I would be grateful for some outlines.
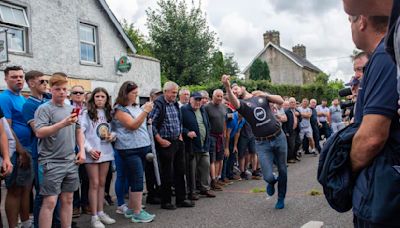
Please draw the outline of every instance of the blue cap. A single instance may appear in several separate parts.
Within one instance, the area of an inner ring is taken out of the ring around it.
[[[197,99],[201,99],[202,98],[202,94],[199,92],[193,92],[191,95],[192,98]]]

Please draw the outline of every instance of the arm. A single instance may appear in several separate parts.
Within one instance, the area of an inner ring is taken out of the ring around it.
[[[20,159],[19,162],[20,167],[24,168],[25,167],[29,167],[30,165],[29,159],[30,155],[20,143],[14,131],[11,128],[11,131],[15,140],[16,144],[16,153],[20,156],[19,159]]]
[[[3,126],[3,123],[0,119],[0,141],[1,143],[0,148],[1,154],[3,158],[3,163],[2,167],[3,169],[3,173],[0,174],[3,176],[5,176],[12,172],[12,166],[9,155],[9,150],[8,139]]]
[[[238,140],[240,136],[241,129],[240,128],[236,134],[235,133],[234,139],[234,143],[233,152],[236,153],[238,152],[237,143],[238,145]]]
[[[147,115],[148,114],[144,111],[139,114],[136,118],[134,118],[130,115],[127,113],[120,110],[116,110],[115,114],[115,118],[120,121],[123,126],[128,129],[133,131],[138,129],[146,119]]]
[[[279,115],[278,116],[279,120],[282,124],[283,123],[287,122],[287,118],[286,114],[281,114]]]
[[[357,172],[368,165],[383,148],[389,135],[389,133],[391,122],[389,118],[382,115],[372,114],[364,115],[361,125],[358,130],[353,139],[352,146],[350,154],[351,163],[353,172]]]
[[[40,128],[35,127],[36,131],[34,131],[36,135],[36,137],[40,138],[44,138],[49,137],[56,134],[59,130],[63,128],[73,124],[77,122],[78,120],[78,118],[76,114],[74,113],[67,117],[63,120],[50,126],[46,126],[38,127]],[[36,119],[35,117],[35,122],[37,122]]]
[[[77,145],[79,149],[79,151],[76,157],[76,163],[81,164],[83,164],[86,158],[86,156],[84,146],[84,135],[82,130],[78,127],[76,129],[76,139]]]
[[[227,157],[229,156],[229,152],[230,138],[230,134],[232,130],[233,129],[227,128],[226,127],[225,141],[224,156]]]
[[[233,93],[230,86],[230,79],[229,81],[230,76],[226,75],[223,75],[221,80],[224,86],[225,86],[226,92],[228,96],[228,98],[232,105],[237,109],[241,108],[240,107],[240,102],[236,96]]]
[[[302,118],[309,119],[311,118],[312,114],[308,112],[302,112],[304,113],[300,113]]]
[[[258,96],[265,97],[269,102],[274,103],[280,105],[282,105],[284,102],[283,98],[279,95],[272,95],[268,93],[263,92],[263,93]]]

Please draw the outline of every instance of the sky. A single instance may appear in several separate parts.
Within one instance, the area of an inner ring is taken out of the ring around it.
[[[341,0],[232,0],[184,0],[189,4],[199,5],[204,12],[211,30],[217,33],[221,51],[228,54],[233,54],[242,71],[264,47],[263,35],[266,31],[275,30],[280,32],[280,42],[282,47],[289,49],[298,44],[302,44],[306,46],[307,59],[331,76],[330,80],[339,79],[348,82],[353,74],[350,56],[356,48],[352,41],[351,35],[350,24],[344,11]],[[145,36],[149,33],[146,27],[146,9],[157,9],[157,0],[106,0],[116,17],[120,20],[125,19],[135,25]]]

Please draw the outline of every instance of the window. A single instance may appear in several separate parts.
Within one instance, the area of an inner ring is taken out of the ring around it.
[[[7,37],[8,47],[9,51],[20,52],[26,52],[27,48],[26,49],[27,38],[26,40],[27,34],[27,30],[29,27],[29,23],[27,17],[26,12],[24,8],[4,3],[0,3],[0,30],[7,30]]]
[[[87,24],[81,23],[80,26],[80,60],[86,62],[94,63],[98,63],[97,32],[97,28],[94,26]]]

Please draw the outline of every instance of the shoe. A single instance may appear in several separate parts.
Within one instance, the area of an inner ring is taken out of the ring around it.
[[[211,183],[211,189],[215,191],[223,191],[222,187],[221,186],[217,184],[215,180],[212,180]]]
[[[275,187],[274,185],[276,184],[272,184],[268,183],[266,189],[266,191],[269,196],[273,196],[275,192]]]
[[[105,197],[104,198],[107,205],[110,206],[114,205],[114,203],[110,195],[105,195]]]
[[[252,179],[255,180],[260,180],[263,178],[259,176],[252,175]]]
[[[216,195],[212,193],[213,192],[206,190],[208,191],[201,191],[200,194],[201,195],[205,196],[209,198],[215,198],[216,196]]]
[[[146,199],[146,204],[159,205],[161,203],[161,199],[157,197],[151,197],[147,196]]]
[[[73,208],[73,213],[72,217],[75,218],[76,218],[80,217],[81,213],[80,208]]]
[[[100,215],[98,215],[98,217],[103,224],[110,225],[115,223],[117,221],[113,219],[110,216],[105,213],[104,213]]]
[[[293,159],[290,159],[286,162],[292,164],[296,163],[297,162]]]
[[[240,176],[236,175],[235,175],[232,177],[228,179],[236,181],[241,181],[242,180]]]
[[[301,161],[300,157],[298,156],[296,156],[295,160],[297,161]]]
[[[312,155],[317,156],[318,156],[318,152],[315,150],[314,149],[311,153]]]
[[[82,208],[82,214],[84,214],[91,215],[92,214],[91,210],[89,206],[86,206]]]
[[[165,203],[167,204],[161,204],[161,208],[163,209],[170,210],[175,210],[176,208],[176,206],[170,203]]]
[[[181,202],[177,202],[176,205],[176,207],[194,207],[195,205],[195,203],[193,201],[185,200]]]
[[[194,201],[199,200],[200,197],[199,196],[197,193],[191,193],[190,195],[189,193],[188,199],[193,201],[194,199]]]
[[[124,217],[128,219],[131,219],[133,217],[134,213],[132,209],[127,209],[124,214]]]
[[[247,174],[245,172],[241,172],[240,177],[242,180],[248,180]]]
[[[91,227],[94,228],[105,228],[104,224],[101,222],[98,216],[93,216],[91,220]]]
[[[132,222],[137,223],[147,223],[153,221],[155,217],[155,215],[152,215],[143,210],[141,210],[139,214],[133,214],[132,218],[131,219]]]
[[[118,214],[125,214],[128,209],[127,205],[125,204],[122,205],[117,207],[116,212]]]
[[[283,209],[284,207],[284,198],[278,198],[278,200],[275,206],[276,209]]]
[[[228,184],[221,180],[217,180],[217,184],[220,186],[225,187],[227,184],[228,186]]]
[[[231,181],[226,178],[221,181],[223,182],[227,185],[229,185],[233,184],[233,181]]]

